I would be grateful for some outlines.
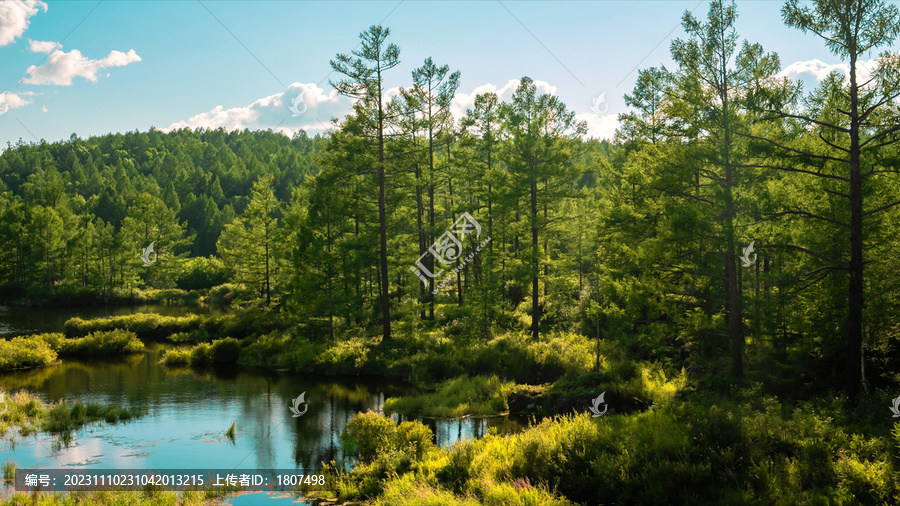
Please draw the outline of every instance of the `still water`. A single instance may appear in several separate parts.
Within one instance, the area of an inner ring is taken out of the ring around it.
[[[357,412],[380,409],[386,397],[415,393],[411,386],[357,377],[340,379],[238,367],[219,369],[168,368],[157,363],[167,345],[149,343],[143,353],[116,359],[66,360],[59,364],[38,369],[0,373],[0,387],[8,391],[26,389],[39,395],[46,403],[65,399],[138,408],[147,413],[141,418],[118,424],[95,424],[72,432],[71,441],[63,442],[59,436],[40,433],[25,437],[17,436],[14,445],[7,437],[0,441],[0,462],[13,459],[19,468],[168,469],[186,468],[201,469],[296,469],[308,475],[321,469],[321,462],[345,460],[338,437],[349,419]],[[493,426],[502,434],[521,430],[520,422],[504,417],[451,420],[423,419],[435,434],[436,443],[444,447],[458,440],[482,437]],[[7,329],[7,336],[37,331],[58,331],[73,310],[8,310],[0,311],[0,328]],[[294,417],[290,409],[292,399],[305,392],[307,411],[300,417]],[[120,308],[91,315],[81,308],[76,313],[85,317],[138,312]],[[140,309],[183,315],[186,309],[163,306]],[[232,421],[236,424],[234,439],[224,436]],[[246,497],[235,499],[235,504],[245,504]]]

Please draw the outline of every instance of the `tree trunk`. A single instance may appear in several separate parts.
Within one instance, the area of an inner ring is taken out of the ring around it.
[[[862,179],[860,173],[860,151],[858,99],[856,68],[857,56],[853,54],[850,63],[850,150],[849,154],[850,160],[850,243],[851,255],[849,269],[849,305],[846,377],[845,392],[849,398],[854,399],[858,396],[862,377],[862,331],[864,296],[863,287],[863,208]]]
[[[532,336],[535,341],[539,338],[539,326],[541,317],[539,299],[539,252],[538,245],[539,243],[537,217],[538,219],[537,196],[537,182],[534,173],[534,168],[532,168],[531,197],[531,221],[532,245]]]
[[[386,226],[386,203],[385,180],[384,151],[384,114],[381,94],[378,95],[378,138],[379,160],[378,166],[379,186],[379,199],[378,203],[380,238],[380,269],[381,291],[382,320],[383,332],[382,343],[391,339],[390,302],[389,292]],[[378,73],[379,93],[381,92],[381,70],[379,65]]]

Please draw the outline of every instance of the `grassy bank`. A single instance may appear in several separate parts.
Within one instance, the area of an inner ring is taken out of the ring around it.
[[[387,413],[396,413],[437,417],[457,417],[469,415],[496,415],[508,410],[507,397],[513,385],[513,382],[503,382],[496,376],[485,377],[477,376],[472,378],[462,377],[448,380],[440,384],[436,392],[410,397],[389,398],[385,400],[383,410]]]
[[[226,336],[241,338],[258,335],[265,332],[282,330],[291,327],[292,323],[284,316],[273,312],[263,311],[244,311],[221,315],[192,314],[185,316],[166,316],[154,313],[138,313],[106,318],[84,319],[77,317],[67,320],[64,325],[64,333],[69,337],[80,337],[92,332],[120,329],[134,332],[139,339],[147,341],[168,341],[178,343],[190,343],[206,342]]]
[[[0,501],[1,506],[20,506],[24,505],[45,506],[73,506],[77,505],[108,506],[196,506],[210,504],[209,497],[216,497],[212,493],[188,491],[180,492],[164,491],[142,492],[118,491],[114,492],[106,491],[94,492],[46,493],[41,492],[30,494],[19,492],[13,494],[7,501]]]
[[[80,338],[68,338],[60,333],[47,333],[18,337],[8,340],[0,340],[0,371],[5,370],[24,369],[45,366],[51,364],[59,357],[81,357],[122,355],[140,352],[144,349],[144,345],[133,332],[116,329],[114,330],[94,332]]]
[[[139,410],[118,407],[76,402],[71,404],[64,400],[51,404],[45,404],[35,395],[26,391],[20,391],[13,394],[0,391],[3,395],[5,410],[0,416],[0,435],[5,435],[9,429],[16,427],[20,435],[27,435],[39,431],[56,433],[74,430],[91,423],[100,422],[115,423],[143,415]]]
[[[42,287],[35,287],[26,294],[13,297],[2,302],[6,305],[42,307],[80,307],[103,306],[122,306],[144,304],[161,304],[184,305],[199,303],[201,296],[199,291],[176,289],[136,289],[114,288],[110,290],[104,290],[97,288],[86,288],[74,286],[48,288]]]
[[[547,418],[523,433],[505,436],[489,435],[480,440],[461,442],[444,451],[433,447],[427,428],[411,421],[402,429],[387,418],[371,413],[357,415],[348,425],[344,437],[358,453],[362,464],[347,474],[331,469],[334,496],[344,500],[373,499],[374,504],[410,505],[433,504],[469,505],[564,504],[658,504],[662,499],[669,504],[897,504],[900,497],[900,423],[895,424],[893,434],[866,436],[839,427],[831,416],[846,409],[838,402],[804,403],[791,408],[770,397],[757,397],[746,391],[744,403],[709,397],[672,402],[661,409],[625,415],[594,418],[584,413]]]

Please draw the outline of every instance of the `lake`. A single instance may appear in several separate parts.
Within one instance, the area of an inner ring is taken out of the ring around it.
[[[0,373],[0,387],[8,391],[27,388],[49,403],[62,399],[124,406],[145,410],[146,416],[116,425],[92,425],[73,432],[67,446],[56,436],[41,433],[17,439],[13,446],[8,439],[0,440],[0,462],[13,459],[19,468],[174,469],[295,469],[310,474],[320,469],[320,463],[343,459],[339,436],[347,421],[358,411],[379,410],[386,397],[413,393],[417,390],[405,384],[369,378],[333,378],[241,367],[218,369],[168,368],[157,363],[166,345],[149,343],[143,353],[114,359],[66,360],[59,364],[38,369]],[[7,309],[0,311],[0,326],[10,335],[61,330],[62,323],[71,316],[107,316],[137,312],[135,308],[96,309],[77,310]],[[482,437],[493,426],[502,434],[521,430],[521,422],[507,417],[453,419],[423,419],[432,429],[437,443],[443,447],[461,439]],[[304,392],[308,411],[296,418],[290,410],[292,400]],[[168,306],[142,306],[141,310],[185,315],[191,309]],[[233,504],[251,504],[262,496],[241,496]],[[224,435],[232,422],[236,422],[234,440]],[[275,504],[278,500],[273,498],[265,504]]]

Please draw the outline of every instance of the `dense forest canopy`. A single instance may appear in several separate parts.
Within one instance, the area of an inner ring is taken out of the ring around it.
[[[385,342],[397,330],[432,325],[436,303],[456,307],[463,332],[487,338],[499,328],[526,330],[533,336],[559,329],[620,340],[636,353],[687,369],[715,384],[725,375],[741,376],[747,364],[764,367],[771,382],[808,392],[843,386],[852,397],[871,382],[897,381],[900,332],[896,303],[900,289],[895,267],[900,234],[898,160],[900,61],[891,50],[898,34],[898,9],[879,2],[819,2],[808,8],[792,1],[783,7],[787,24],[820,37],[849,67],[848,74],[834,73],[810,91],[781,77],[778,54],[740,37],[733,26],[737,15],[734,3],[713,1],[706,20],[684,15],[685,35],[671,45],[674,68],[642,68],[614,143],[585,138],[585,127],[558,97],[543,93],[525,76],[508,102],[483,93],[463,118],[453,118],[449,105],[459,83],[459,72],[426,58],[396,97],[388,98],[382,81],[403,54],[379,25],[361,33],[361,49],[332,60],[338,92],[356,99],[353,111],[325,135],[288,137],[271,131],[155,130],[7,146],[0,160],[0,299],[26,301],[61,293],[106,293],[139,287],[204,289],[227,282],[248,288],[244,302],[282,307],[301,317],[325,321],[332,337],[339,328],[380,326]],[[435,248],[462,213],[469,213],[482,227],[478,241],[462,241],[452,255],[435,259]],[[862,69],[860,57],[885,50],[874,69]],[[139,255],[153,242],[157,261],[144,267]]]

